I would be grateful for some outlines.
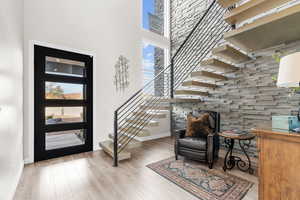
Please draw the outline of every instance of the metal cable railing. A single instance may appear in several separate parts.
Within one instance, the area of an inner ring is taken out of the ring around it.
[[[174,98],[174,90],[178,88],[183,81],[189,76],[191,72],[195,71],[200,63],[219,42],[222,38],[224,33],[232,28],[223,20],[223,16],[226,10],[217,4],[215,0],[213,0],[199,21],[195,26],[171,59],[171,64],[156,75],[154,79],[149,82],[131,97],[114,112],[114,133],[113,138],[114,144],[113,148],[114,166],[118,166],[118,154],[129,144],[132,139],[142,132],[144,127],[148,125],[154,117],[160,113],[160,112],[157,108],[160,103],[168,100]],[[140,109],[143,107],[148,109]],[[129,121],[134,123],[128,123]]]

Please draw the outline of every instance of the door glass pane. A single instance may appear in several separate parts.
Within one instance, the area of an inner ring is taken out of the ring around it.
[[[81,77],[85,76],[85,63],[83,62],[65,59],[50,57],[47,56],[46,59],[45,72],[48,74],[63,75],[70,76]]]
[[[57,132],[47,132],[45,135],[46,146],[46,150],[50,150],[63,148],[68,147],[81,145],[85,144],[86,135],[86,131],[82,129],[80,129],[78,130],[59,131]]]
[[[84,108],[82,107],[46,107],[45,112],[45,120],[46,125],[53,124],[72,123],[84,122],[85,117],[84,116]]]
[[[164,35],[164,15],[165,17],[164,8],[164,1],[166,0],[143,0],[143,28],[150,31],[158,34],[162,36]]]
[[[84,97],[84,85],[78,84],[61,83],[55,82],[45,82],[45,90],[46,88],[45,94],[45,98],[48,99],[63,99],[78,100],[82,100]]]

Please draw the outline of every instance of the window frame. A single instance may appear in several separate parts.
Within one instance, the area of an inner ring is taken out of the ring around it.
[[[141,21],[140,25],[142,33],[141,48],[140,46],[141,57],[140,62],[142,67],[141,68],[141,73],[143,77],[143,70],[144,69],[143,62],[144,58],[143,56],[143,52],[144,44],[150,44],[157,47],[164,49],[164,68],[168,67],[170,65],[171,53],[170,55],[171,50],[170,31],[170,10],[171,12],[170,5],[170,0],[164,0],[164,29],[164,35],[160,35],[147,29],[143,28],[143,4],[144,0],[141,0],[141,15],[140,19]],[[141,82],[143,86],[144,84],[144,77]]]
[[[164,0],[164,34],[162,35],[160,35],[156,33],[146,29],[143,26],[143,14],[144,0],[141,0],[141,22],[140,24],[142,31],[147,32],[149,33],[147,34],[154,34],[160,37],[166,38],[169,39],[170,37],[170,0]]]
[[[42,46],[35,44],[34,47],[34,120],[34,162],[72,154],[85,152],[93,150],[93,57],[87,55],[59,49]],[[81,61],[86,64],[86,75],[83,77],[79,77],[49,74],[45,73],[45,60],[46,56],[50,56],[58,58]],[[45,92],[45,81],[78,84],[86,85],[85,92],[86,95],[84,99],[80,100],[56,99],[46,99]],[[82,129],[86,131],[86,139],[84,144],[76,146],[72,146],[56,149],[46,150],[46,141],[45,134],[51,132],[74,130],[77,130]],[[59,107],[61,106],[66,107],[83,107],[85,114],[85,121],[83,122],[65,123],[55,124],[46,124],[45,117],[45,107]]]

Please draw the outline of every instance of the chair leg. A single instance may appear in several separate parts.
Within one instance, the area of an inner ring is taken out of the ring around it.
[[[175,160],[178,160],[178,151],[177,147],[178,147],[176,143],[175,142],[174,150],[175,156]]]
[[[213,167],[213,163],[209,163],[209,169],[212,169]]]

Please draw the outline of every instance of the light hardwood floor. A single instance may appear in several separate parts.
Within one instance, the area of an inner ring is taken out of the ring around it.
[[[112,167],[112,159],[102,151],[91,152],[79,154],[41,162],[25,166],[24,171],[15,195],[15,200],[196,200],[197,198],[166,179],[162,177],[146,167],[145,165],[173,156],[173,139],[166,138],[144,143],[142,147],[134,150],[131,160],[121,162],[118,168]],[[257,200],[257,177],[236,170],[228,172],[249,180],[255,183],[243,200]],[[218,163],[215,167],[221,169],[222,163]]]

